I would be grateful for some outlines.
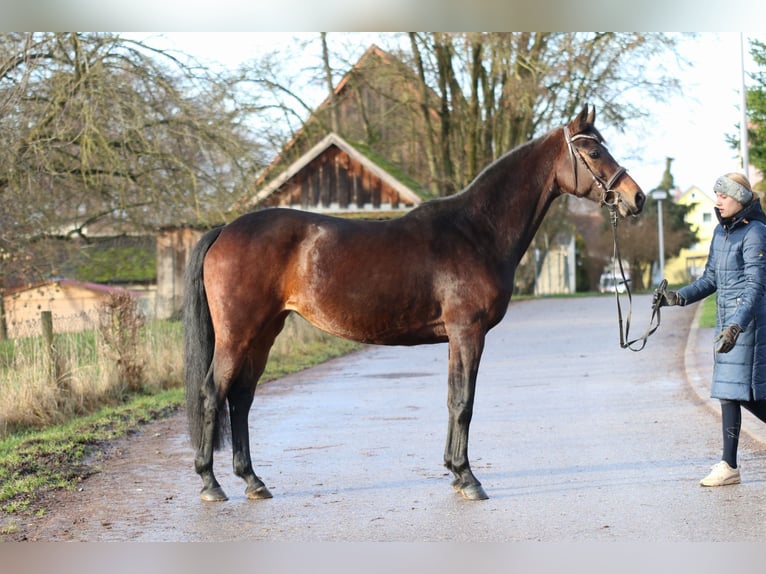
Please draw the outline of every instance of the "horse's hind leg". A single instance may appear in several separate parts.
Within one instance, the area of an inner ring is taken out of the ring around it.
[[[228,498],[215,477],[213,470],[213,450],[222,438],[218,434],[220,430],[218,423],[219,411],[223,402],[215,391],[213,368],[211,364],[201,390],[203,409],[203,427],[201,441],[195,457],[195,469],[203,482],[203,487],[200,494],[201,499],[205,501],[226,501]]]
[[[251,457],[248,418],[258,380],[264,372],[270,350],[276,337],[283,328],[287,313],[279,316],[269,325],[261,330],[261,335],[254,344],[249,356],[239,375],[235,381],[228,395],[232,435],[233,467],[234,473],[246,482],[246,496],[251,499],[264,499],[271,498],[272,494],[253,470]]]
[[[272,498],[271,494],[265,485],[253,470],[249,442],[248,414],[252,403],[257,379],[260,373],[251,379],[248,371],[240,376],[240,384],[236,384],[228,396],[232,435],[233,465],[234,473],[245,481],[247,485],[245,493],[249,499],[263,499]]]
[[[223,410],[224,403],[232,391],[233,386],[242,370],[242,365],[246,358],[237,350],[232,350],[224,345],[217,345],[210,368],[201,389],[203,428],[202,435],[195,459],[195,469],[202,479],[203,487],[200,496],[203,501],[224,501],[228,498],[215,477],[213,469],[213,454],[224,442],[231,418],[227,419]]]

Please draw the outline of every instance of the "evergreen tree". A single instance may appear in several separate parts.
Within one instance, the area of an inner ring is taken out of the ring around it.
[[[751,54],[759,70],[749,75],[754,84],[747,89],[746,99],[747,105],[749,156],[749,162],[756,168],[762,172],[766,172],[766,44],[755,40],[751,40]],[[759,182],[756,187],[763,191],[765,183]],[[739,141],[731,138],[733,145],[739,146]]]

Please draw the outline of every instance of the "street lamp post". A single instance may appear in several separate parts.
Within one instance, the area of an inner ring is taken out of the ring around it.
[[[663,216],[662,201],[668,198],[668,191],[661,189],[654,189],[650,195],[657,201],[658,225],[659,264],[659,282],[664,278],[664,243],[663,220]]]

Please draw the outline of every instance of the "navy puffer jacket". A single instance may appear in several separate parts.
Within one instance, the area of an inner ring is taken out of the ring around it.
[[[756,198],[731,219],[723,219],[716,208],[716,213],[720,222],[714,233],[706,266],[702,275],[695,282],[678,290],[682,304],[694,303],[717,291],[717,316],[716,335],[733,323],[744,329],[730,353],[715,353],[713,380],[711,394],[713,398],[733,400],[766,400],[766,289],[766,218],[759,202]]]

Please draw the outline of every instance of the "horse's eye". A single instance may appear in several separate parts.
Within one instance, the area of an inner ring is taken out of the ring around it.
[[[588,155],[592,159],[598,159],[600,156],[600,152],[597,150],[591,150]]]

